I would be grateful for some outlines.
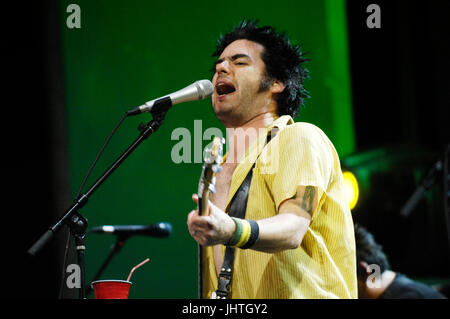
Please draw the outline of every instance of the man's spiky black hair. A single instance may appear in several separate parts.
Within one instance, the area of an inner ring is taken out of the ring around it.
[[[355,223],[355,236],[356,252],[357,266],[358,276],[364,278],[366,275],[363,270],[358,267],[359,262],[363,261],[370,265],[371,264],[375,264],[379,266],[382,274],[386,270],[390,270],[390,265],[387,257],[383,251],[382,246],[377,243],[374,238],[372,234],[365,228]]]
[[[299,110],[299,106],[303,106],[305,98],[309,98],[307,90],[303,86],[304,79],[308,78],[308,70],[302,65],[309,59],[305,59],[299,46],[293,45],[285,34],[276,32],[274,28],[269,26],[257,27],[258,21],[249,19],[243,19],[233,30],[226,34],[219,37],[217,41],[216,50],[213,54],[214,58],[220,55],[228,45],[237,40],[244,39],[252,41],[261,44],[265,49],[262,55],[262,59],[265,63],[267,80],[272,80],[276,79],[280,81],[284,84],[285,88],[282,92],[277,94],[276,99],[278,107],[278,114],[283,115],[287,114],[293,117],[297,116]]]

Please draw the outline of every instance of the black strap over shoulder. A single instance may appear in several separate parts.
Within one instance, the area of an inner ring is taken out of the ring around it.
[[[231,283],[232,275],[232,271],[234,259],[235,248],[227,245],[225,252],[224,258],[220,273],[218,277],[218,288],[216,292],[216,299],[227,299],[229,294]],[[248,198],[248,194],[251,182],[253,170],[255,163],[253,165],[240,187],[237,191],[232,200],[230,205],[229,214],[230,217],[244,218],[246,210]]]
[[[218,288],[216,292],[216,299],[227,299],[229,296],[230,290],[233,271],[233,267],[235,248],[227,245],[225,252],[223,263],[218,278]],[[230,203],[229,216],[244,219],[248,200],[248,195],[254,168],[257,162],[255,161],[241,185],[234,195]],[[272,139],[272,133],[267,136],[266,145]]]

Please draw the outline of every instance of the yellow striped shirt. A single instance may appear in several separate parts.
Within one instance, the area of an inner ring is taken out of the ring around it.
[[[231,292],[231,298],[238,299],[337,298],[357,298],[356,264],[354,234],[352,216],[343,192],[343,179],[338,155],[332,143],[320,129],[309,123],[294,123],[290,116],[285,115],[274,121],[267,129],[267,134],[260,134],[257,139],[249,148],[233,174],[227,201],[226,211],[228,211],[231,200],[257,158],[250,187],[245,219],[259,220],[277,215],[280,203],[294,196],[298,186],[317,186],[322,193],[316,210],[312,214],[311,222],[299,248],[275,253],[258,252],[250,249],[244,250],[237,248],[235,254]],[[206,266],[203,275],[204,298],[210,298],[212,292],[217,289],[217,276],[215,270],[212,247],[205,247],[204,262]],[[266,136],[274,126],[280,129],[265,149]]]

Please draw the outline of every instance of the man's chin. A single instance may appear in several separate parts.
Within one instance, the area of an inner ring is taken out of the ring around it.
[[[241,115],[233,113],[232,109],[214,109],[215,114],[218,120],[226,127],[235,127],[239,126],[242,121]]]
[[[213,108],[214,112],[219,119],[224,116],[230,116],[232,112],[233,108],[233,106],[227,103],[213,103]]]
[[[214,112],[216,116],[222,123],[232,116],[232,114],[231,110],[215,109],[214,108]]]

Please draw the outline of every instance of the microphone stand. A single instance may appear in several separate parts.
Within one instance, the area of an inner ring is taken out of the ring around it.
[[[421,180],[420,184],[413,193],[401,209],[400,213],[404,218],[408,217],[428,190],[434,185],[439,172],[443,169],[443,162],[441,158],[435,163],[433,164],[431,168],[428,172],[426,176]]]
[[[121,250],[125,243],[128,238],[129,237],[126,237],[118,236],[115,243],[113,245],[110,250],[109,254],[99,269],[94,277],[91,282],[98,280],[105,269],[114,256],[115,255]],[[86,296],[87,296],[92,292],[92,288],[89,284],[86,288]]]
[[[408,217],[427,191],[434,185],[438,176],[438,172],[443,171],[443,186],[444,208],[443,206],[444,214],[444,219],[446,224],[447,232],[448,247],[450,250],[450,211],[449,207],[450,193],[450,183],[449,164],[450,144],[448,144],[442,156],[431,168],[423,179],[418,187],[410,197],[401,209],[400,213],[404,218]]]
[[[70,233],[74,238],[77,250],[78,264],[80,268],[81,276],[80,299],[85,299],[85,284],[84,252],[85,248],[84,243],[86,235],[87,223],[87,219],[77,212],[85,206],[89,198],[103,183],[139,145],[160,127],[168,110],[173,105],[169,96],[156,101],[152,108],[151,113],[154,119],[142,127],[140,127],[141,134],[116,160],[97,180],[88,190],[85,194],[81,194],[65,212],[60,219],[39,238],[28,251],[28,255],[36,256],[64,225],[70,226]],[[129,116],[132,113],[128,112]]]
[[[88,224],[87,219],[77,212],[73,214],[73,215],[69,222],[65,223],[69,226],[70,233],[74,239],[77,253],[78,264],[80,268],[80,284],[81,282],[79,293],[79,298],[84,300],[86,296],[85,293],[85,268],[84,255],[85,247],[86,231]]]

